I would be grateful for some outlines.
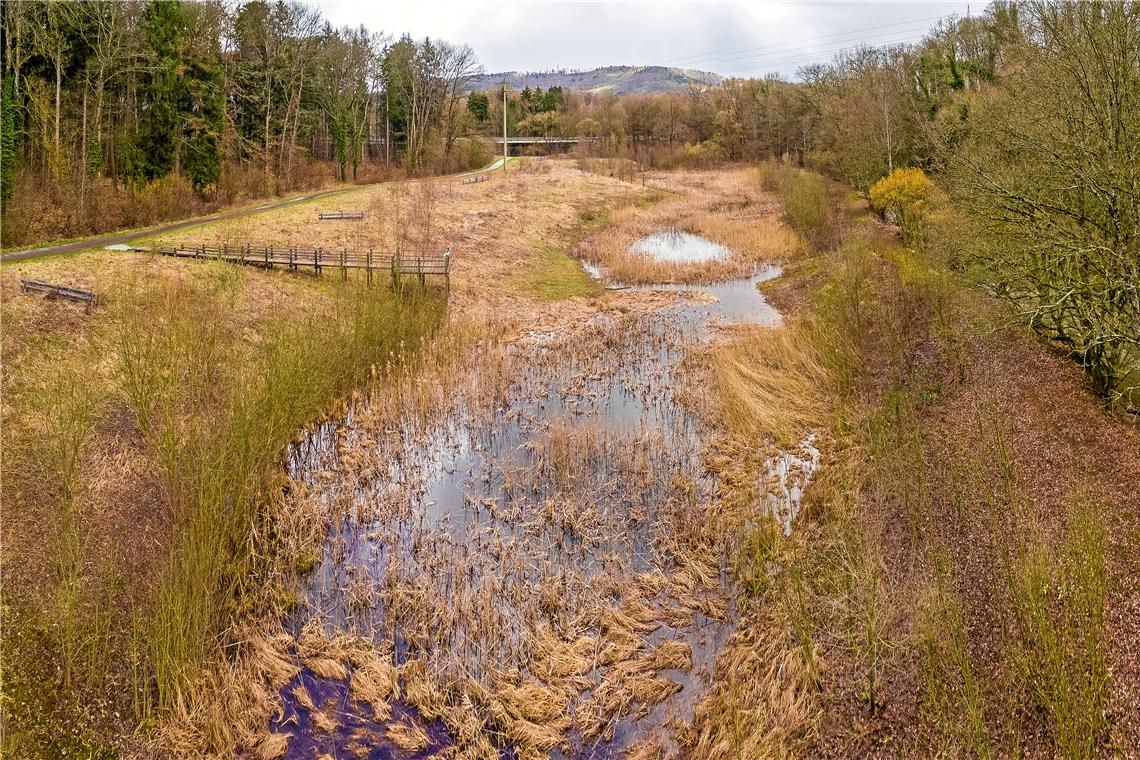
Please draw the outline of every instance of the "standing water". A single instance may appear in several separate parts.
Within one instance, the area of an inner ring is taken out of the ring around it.
[[[729,248],[717,242],[686,232],[675,229],[669,229],[642,238],[635,242],[630,249],[632,253],[649,257],[657,261],[672,263],[697,263],[722,260],[726,260],[732,256]]]
[[[370,642],[398,682],[383,701],[361,699],[354,670],[341,679],[315,658],[281,692],[284,708],[270,730],[290,735],[286,757],[299,758],[350,750],[364,757],[424,757],[457,743],[510,757],[523,748],[559,758],[609,758],[648,738],[669,746],[670,728],[692,720],[694,706],[711,681],[714,658],[736,625],[722,536],[714,529],[716,481],[702,466],[704,428],[683,403],[686,349],[708,335],[711,319],[778,324],[779,316],[757,290],[757,283],[780,274],[771,266],[748,278],[702,286],[655,286],[662,289],[706,292],[716,300],[684,303],[652,314],[619,318],[597,317],[572,335],[534,335],[508,348],[500,359],[475,360],[469,378],[474,386],[493,375],[511,378],[492,400],[472,394],[429,423],[408,415],[398,430],[380,429],[366,405],[341,425],[320,428],[292,452],[290,473],[298,487],[339,517],[329,534],[322,558],[302,589],[302,604],[290,624],[303,652],[309,639],[345,633]],[[670,232],[692,252],[691,237],[709,257],[724,246],[684,233]]]

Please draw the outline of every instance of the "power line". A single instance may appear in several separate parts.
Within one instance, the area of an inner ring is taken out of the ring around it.
[[[796,53],[770,58],[762,59],[739,66],[722,69],[719,73],[729,75],[767,69],[797,62],[810,63],[826,60],[843,51],[853,49],[849,42],[836,47],[807,51],[800,51]],[[883,41],[867,46],[874,48],[918,42],[923,38],[912,36]]]
[[[832,33],[811,38],[721,52],[699,54],[666,60],[658,64],[663,66],[676,65],[684,61],[683,67],[690,68],[741,57],[746,58],[757,55],[767,55],[774,52],[780,52],[780,49],[819,42],[835,42],[843,38],[868,32],[899,27],[910,27],[921,24],[926,29],[932,23],[946,16],[937,16],[923,19],[914,19],[894,23]]]
[[[927,26],[910,29],[900,29],[895,32],[903,37],[869,41],[859,38],[847,40],[834,41],[823,46],[805,46],[801,48],[787,48],[780,50],[775,50],[768,54],[754,55],[734,61],[727,61],[717,67],[722,72],[761,63],[788,56],[797,56],[805,53],[814,54],[819,52],[838,51],[865,44],[871,47],[877,47],[898,42],[907,42],[922,38],[925,34]]]

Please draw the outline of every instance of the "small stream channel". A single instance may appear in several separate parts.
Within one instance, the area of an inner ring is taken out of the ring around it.
[[[691,721],[694,706],[710,682],[714,658],[736,626],[724,555],[712,558],[713,575],[700,585],[687,579],[686,531],[704,522],[717,485],[702,465],[702,425],[683,404],[686,349],[709,338],[713,321],[779,324],[780,316],[764,299],[756,285],[781,273],[771,265],[746,278],[704,285],[636,286],[640,289],[700,292],[715,299],[689,299],[651,314],[621,320],[598,316],[574,336],[534,333],[507,348],[515,368],[501,402],[486,410],[458,408],[426,427],[378,431],[356,422],[356,416],[319,428],[291,451],[289,475],[309,490],[352,505],[330,531],[323,555],[301,590],[301,606],[288,625],[298,638],[306,625],[320,624],[327,636],[340,631],[370,639],[398,665],[419,657],[441,682],[470,682],[492,690],[505,676],[534,679],[536,635],[593,635],[612,609],[648,609],[651,622],[641,628],[645,653],[668,640],[691,648],[691,667],[663,668],[656,676],[672,686],[665,699],[595,720],[578,719],[603,700],[605,669],[584,674],[568,739],[549,753],[553,758],[609,758],[673,721]],[[376,721],[369,706],[355,702],[345,682],[321,678],[307,668],[281,691],[285,708],[269,729],[292,734],[286,757],[427,758],[456,741],[444,720],[422,720],[429,744],[411,749],[389,740],[385,728],[396,720],[422,719],[415,707],[397,699],[387,720]],[[718,252],[714,242],[667,232],[642,246],[671,261]],[[296,697],[297,685],[336,715],[336,729],[319,731]],[[330,489],[327,473],[343,471],[346,456],[366,462]],[[787,481],[794,462],[773,462],[788,493],[803,486]],[[511,740],[496,739],[502,758],[516,756]]]

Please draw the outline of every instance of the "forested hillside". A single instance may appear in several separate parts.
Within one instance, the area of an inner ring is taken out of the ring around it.
[[[692,86],[714,86],[720,84],[723,78],[711,72],[664,66],[610,66],[584,71],[565,71],[522,72],[516,71],[482,74],[472,79],[468,86],[472,91],[491,89],[506,83],[509,89],[518,90],[525,88],[546,88],[557,87],[565,90],[607,92],[617,95],[634,94],[658,94],[670,92],[682,92]]]

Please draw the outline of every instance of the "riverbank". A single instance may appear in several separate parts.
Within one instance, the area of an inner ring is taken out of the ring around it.
[[[841,246],[795,263],[765,293],[806,331],[799,355],[823,359],[832,390],[818,397],[835,444],[806,503],[799,536],[773,550],[765,544],[750,566],[784,580],[759,598],[783,610],[791,638],[813,652],[816,709],[796,754],[831,757],[945,755],[1086,757],[1129,752],[1137,737],[1136,577],[1140,444],[1133,424],[1104,410],[1077,367],[1016,325],[1004,308],[928,254],[903,247],[895,231],[835,191],[835,207],[846,208]]]

